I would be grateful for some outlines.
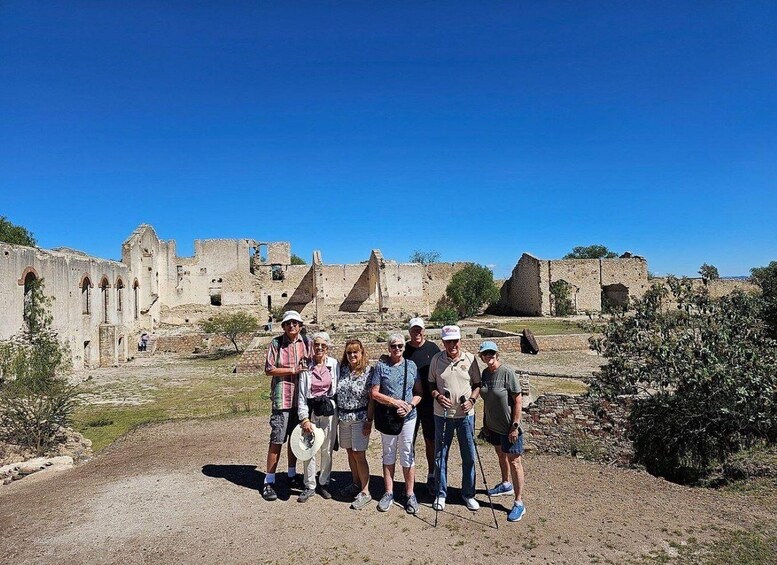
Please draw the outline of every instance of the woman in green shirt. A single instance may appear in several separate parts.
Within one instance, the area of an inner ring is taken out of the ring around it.
[[[480,395],[484,402],[484,424],[488,431],[488,441],[494,445],[500,466],[502,482],[487,491],[491,497],[511,495],[515,497],[514,505],[508,515],[508,521],[519,521],[526,512],[522,497],[524,482],[524,474],[521,457],[523,450],[523,434],[520,426],[522,405],[521,390],[512,368],[501,363],[497,345],[491,341],[484,341],[479,348],[479,355],[486,368],[482,371]],[[508,468],[513,482],[508,481]]]

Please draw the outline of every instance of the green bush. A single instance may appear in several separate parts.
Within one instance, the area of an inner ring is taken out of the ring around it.
[[[761,316],[767,324],[771,337],[777,339],[777,261],[771,261],[767,267],[759,267],[751,269],[751,281],[761,289],[762,301],[762,307]]]
[[[430,321],[436,322],[442,325],[452,325],[457,323],[459,318],[456,309],[448,305],[438,305],[430,316]]]
[[[491,270],[484,266],[470,263],[454,274],[446,289],[446,296],[449,303],[456,310],[459,317],[464,318],[477,314],[483,306],[499,300],[499,291],[496,287]]]
[[[555,316],[568,316],[575,313],[574,307],[570,298],[571,290],[571,286],[564,280],[559,280],[551,283],[550,286],[550,291],[552,299],[553,312]]]
[[[66,346],[59,342],[56,333],[51,330],[50,301],[43,293],[43,279],[38,279],[32,283],[25,311],[25,324],[21,333],[0,345],[0,439],[32,450],[42,456],[54,445],[64,439],[62,428],[69,426],[73,412],[79,401],[79,390],[77,386],[69,384],[66,375],[69,368],[69,355]]]
[[[635,395],[630,424],[636,459],[652,473],[681,482],[695,482],[738,450],[760,443],[772,444],[777,441],[777,343],[767,336],[764,323],[760,318],[761,301],[759,297],[737,292],[719,299],[711,299],[705,286],[694,290],[689,280],[668,277],[669,290],[656,284],[639,300],[635,301],[633,315],[615,314],[604,330],[604,338],[592,339],[592,346],[609,361],[589,382],[593,396],[612,398],[622,394]],[[665,303],[670,291],[677,306],[669,308]]]

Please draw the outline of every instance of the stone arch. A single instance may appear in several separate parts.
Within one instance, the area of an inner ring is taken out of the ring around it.
[[[33,275],[34,278],[30,280],[35,280],[40,278],[40,276],[37,272],[34,267],[29,266],[25,268],[17,282],[17,284],[21,286],[24,284],[25,288],[28,283],[29,275]]]

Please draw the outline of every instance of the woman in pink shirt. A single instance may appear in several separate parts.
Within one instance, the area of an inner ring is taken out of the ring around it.
[[[321,450],[321,466],[318,486],[316,486],[316,460],[315,456],[304,463],[304,489],[298,497],[298,502],[304,503],[317,492],[325,499],[332,498],[329,487],[332,464],[332,456],[337,430],[337,418],[335,402],[333,397],[337,389],[337,379],[339,372],[339,365],[336,359],[327,355],[331,342],[327,332],[318,332],[312,335],[313,345],[313,354],[307,370],[300,373],[298,387],[298,414],[303,432],[312,434],[314,426],[324,431],[324,440]]]

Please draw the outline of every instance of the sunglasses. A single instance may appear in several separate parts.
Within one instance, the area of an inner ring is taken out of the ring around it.
[[[402,344],[391,344],[390,347],[393,350],[400,350],[404,349],[404,345]]]
[[[300,324],[301,323],[295,320],[290,320],[288,321],[287,321],[283,324],[287,324],[291,326],[299,326]]]
[[[313,347],[315,348],[313,349],[327,349],[328,347],[329,346],[325,344],[315,343]]]

